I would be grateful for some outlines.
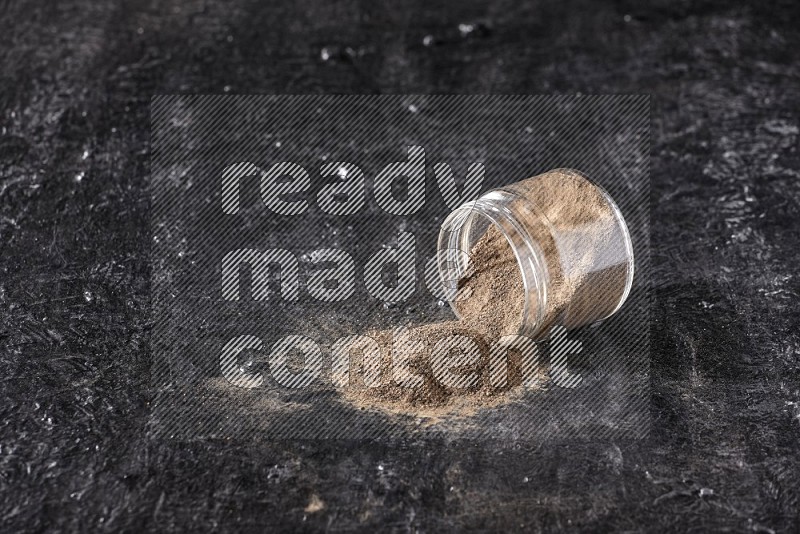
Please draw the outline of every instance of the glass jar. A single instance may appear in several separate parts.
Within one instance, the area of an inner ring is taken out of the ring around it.
[[[516,183],[492,190],[452,211],[441,226],[438,243],[438,269],[452,308],[460,320],[458,283],[471,269],[470,252],[492,224],[500,230],[509,243],[518,264],[524,289],[523,310],[518,334],[535,339],[546,337],[553,325],[574,328],[600,321],[614,314],[624,303],[630,291],[634,272],[633,250],[629,231],[619,208],[606,191],[574,169],[556,169]]]

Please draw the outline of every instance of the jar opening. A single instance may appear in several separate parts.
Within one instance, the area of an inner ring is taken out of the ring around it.
[[[470,256],[476,252],[476,244],[492,230],[499,233],[506,242],[513,255],[521,282],[521,293],[522,307],[517,334],[531,337],[537,334],[542,322],[547,299],[546,272],[540,253],[511,214],[504,211],[501,206],[482,197],[476,201],[465,204],[451,213],[442,225],[439,237],[439,273],[446,290],[450,307],[459,319],[464,319],[459,303],[459,287],[463,280],[469,277],[476,267]],[[504,302],[499,305],[509,304]]]

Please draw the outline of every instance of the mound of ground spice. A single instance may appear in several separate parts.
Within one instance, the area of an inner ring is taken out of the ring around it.
[[[524,287],[517,261],[507,240],[496,227],[491,226],[471,249],[471,270],[458,284],[460,297],[457,306],[461,319],[409,328],[370,332],[366,335],[377,342],[381,352],[380,362],[365,362],[359,346],[351,347],[351,366],[357,376],[377,376],[379,384],[368,387],[362,380],[351,383],[343,390],[344,397],[360,407],[375,407],[394,412],[410,413],[422,417],[434,417],[450,413],[472,413],[479,408],[502,402],[505,395],[523,381],[521,356],[518,351],[509,350],[504,383],[498,385],[490,379],[490,345],[502,336],[517,333],[522,319],[524,300]],[[449,336],[464,336],[475,342],[479,356],[452,351],[449,368],[459,370],[473,379],[464,382],[464,388],[443,385],[434,368],[432,355],[436,344]],[[406,359],[405,371],[409,380],[397,380],[396,360],[399,356]],[[413,388],[398,382],[415,382]]]

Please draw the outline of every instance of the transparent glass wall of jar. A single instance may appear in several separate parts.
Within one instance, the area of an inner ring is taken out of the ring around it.
[[[619,208],[607,192],[578,171],[571,169],[557,169],[487,192],[476,200],[466,203],[452,212],[442,224],[438,242],[439,274],[450,295],[450,305],[459,318],[456,283],[468,272],[470,250],[491,225],[495,225],[504,235],[510,244],[520,268],[525,292],[523,315],[518,334],[536,338],[545,337],[553,325],[574,328],[600,321],[614,314],[624,303],[630,291],[634,272],[633,250],[629,231]]]

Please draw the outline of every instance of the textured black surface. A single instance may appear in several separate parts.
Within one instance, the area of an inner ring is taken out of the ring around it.
[[[270,4],[254,2],[2,3],[0,108],[1,378],[0,522],[4,530],[285,529],[363,530],[379,526],[401,530],[511,528],[597,530],[797,530],[800,504],[800,342],[798,217],[800,213],[800,57],[800,13],[794,1],[753,3],[662,1],[648,7],[636,2],[461,3],[449,8],[432,1],[378,8],[370,2]],[[374,92],[412,93],[641,92],[652,93],[654,323],[652,327],[652,433],[646,441],[537,447],[524,443],[372,442],[252,443],[147,441],[144,429],[148,414],[148,163],[150,95],[159,92],[227,92],[273,93]],[[323,512],[304,513],[313,495],[326,503]]]

